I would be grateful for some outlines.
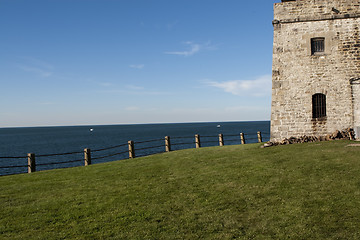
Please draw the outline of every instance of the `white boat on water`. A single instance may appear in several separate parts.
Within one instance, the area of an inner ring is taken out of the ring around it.
[[[220,128],[221,126],[222,125],[217,125],[217,128]]]
[[[94,129],[92,128],[90,128],[90,132],[93,132]]]

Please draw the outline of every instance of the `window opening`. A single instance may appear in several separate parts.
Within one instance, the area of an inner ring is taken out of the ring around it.
[[[311,41],[311,49],[312,55],[315,55],[319,53],[320,54],[324,53],[325,49],[325,43],[324,45],[325,39],[326,38],[312,38]]]
[[[312,95],[313,116],[313,118],[319,118],[326,117],[326,95],[319,93]]]

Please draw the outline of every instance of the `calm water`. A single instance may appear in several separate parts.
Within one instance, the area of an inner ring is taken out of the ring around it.
[[[164,136],[171,136],[172,150],[176,150],[195,147],[194,140],[194,135],[198,133],[201,137],[202,147],[218,145],[218,134],[223,133],[225,145],[240,144],[239,132],[246,133],[247,143],[257,142],[256,133],[260,130],[263,134],[263,141],[268,141],[269,137],[270,121],[259,121],[255,122],[235,122],[201,123],[156,124],[118,125],[90,126],[44,127],[22,128],[0,128],[0,175],[20,173],[27,172],[27,153],[36,153],[37,171],[56,168],[78,166],[83,165],[83,152],[84,148],[90,148],[92,151],[93,164],[98,163],[128,158],[128,149],[127,142],[132,139],[135,143],[135,152],[136,156],[142,156],[160,152],[164,152]],[[78,153],[60,156],[40,156],[57,153],[68,153],[71,152],[77,152]],[[118,145],[124,145],[112,149],[94,152],[93,151]],[[76,161],[71,163],[47,165],[48,163],[72,161]],[[3,168],[7,166],[23,166],[16,168]],[[21,157],[16,159],[2,158],[3,157]],[[157,140],[143,143],[142,141]],[[159,147],[147,149],[152,146],[157,146]],[[108,157],[110,154],[115,156]]]

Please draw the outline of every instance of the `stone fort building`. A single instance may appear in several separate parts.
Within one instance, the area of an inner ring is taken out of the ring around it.
[[[276,141],[291,137],[298,137],[303,135],[320,136],[326,135],[338,130],[353,128],[358,139],[360,135],[360,0],[283,0],[274,4],[274,18],[273,22],[274,30],[273,57],[272,86],[271,139]]]

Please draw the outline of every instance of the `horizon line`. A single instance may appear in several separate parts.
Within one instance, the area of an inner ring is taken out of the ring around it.
[[[181,124],[202,123],[223,123],[244,122],[266,122],[266,121],[270,122],[271,120],[269,119],[267,120],[243,120],[235,121],[237,120],[219,121],[204,121],[174,122],[158,122],[138,123],[119,123],[99,124],[85,124],[65,125],[45,125],[25,126],[3,126],[5,127],[0,126],[0,129],[19,128],[36,128],[57,127],[83,127],[106,126],[127,125],[146,125],[167,124]]]

